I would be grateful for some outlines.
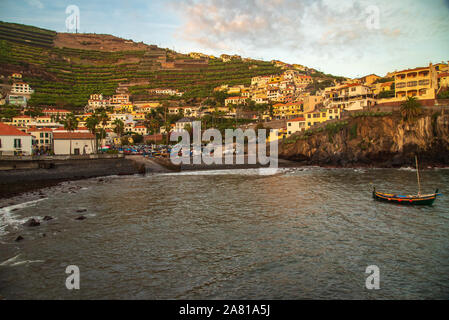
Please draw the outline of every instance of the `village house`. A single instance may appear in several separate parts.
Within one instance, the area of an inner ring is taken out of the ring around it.
[[[78,155],[93,154],[95,151],[95,137],[92,133],[86,132],[59,132],[55,131],[53,134],[54,140],[54,151],[55,155]]]
[[[32,155],[32,142],[33,136],[18,129],[13,126],[7,125],[0,122],[0,155]]]
[[[179,132],[185,129],[185,128],[188,124],[190,127],[193,127],[193,121],[195,121],[195,119],[193,118],[184,117],[176,122],[175,127],[175,131],[177,131]]]
[[[374,106],[377,102],[373,95],[371,88],[368,86],[355,83],[340,86],[333,92],[332,97],[323,104],[327,107],[332,108],[337,107],[343,110],[352,111],[357,110],[361,110]]]
[[[12,118],[12,124],[15,126],[21,127],[25,127],[33,122],[33,118],[31,116],[25,115],[20,115]]]
[[[438,82],[437,73],[434,66],[430,63],[428,67],[423,67],[405,70],[394,73],[395,89],[395,97],[385,102],[387,103],[396,102],[394,103],[399,104],[407,99],[407,97],[414,97],[422,102],[421,103],[433,105],[436,97],[436,92],[438,88]]]
[[[110,104],[110,99],[108,99],[104,98],[102,94],[92,94],[91,93],[90,98],[88,101],[88,109],[91,110],[95,110],[101,108],[102,108],[106,109]]]
[[[245,104],[246,102],[246,98],[244,97],[236,96],[234,97],[230,97],[226,99],[225,100],[225,106],[227,106],[231,104],[236,105],[241,104]]]
[[[27,97],[22,95],[13,95],[9,94],[6,99],[8,103],[8,104],[24,107],[28,106],[27,105]]]
[[[146,126],[140,125],[136,125],[133,129],[134,132],[141,135],[146,135],[148,134],[148,130]]]
[[[116,105],[129,104],[129,95],[127,94],[115,94],[117,95],[113,95],[110,99],[110,104],[115,106]]]
[[[53,142],[53,130],[49,128],[42,128],[30,127],[27,131],[27,133],[31,134],[33,137],[33,143],[32,141],[33,148],[37,150],[48,151],[52,150]]]
[[[66,110],[62,109],[58,109],[46,108],[48,109],[44,109],[42,112],[45,116],[49,116],[53,119],[64,119],[73,112]]]
[[[294,133],[307,130],[306,129],[306,119],[303,117],[298,117],[287,121],[287,134],[288,136]]]
[[[327,121],[327,114],[326,110],[316,110],[318,111],[313,111],[305,114],[306,122],[306,130],[313,126],[323,122]]]
[[[19,81],[21,82],[16,82],[12,84],[11,91],[12,94],[31,94],[35,92],[33,91],[29,85],[29,84]]]
[[[377,80],[382,78],[374,74],[370,74],[370,75],[365,76],[359,79],[361,83],[361,84],[368,85],[368,86],[372,84]]]

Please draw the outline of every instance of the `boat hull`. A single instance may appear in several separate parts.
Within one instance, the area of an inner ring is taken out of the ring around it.
[[[403,205],[432,205],[436,198],[437,194],[428,195],[419,197],[417,196],[400,196],[373,191],[373,197],[375,200],[398,204]]]

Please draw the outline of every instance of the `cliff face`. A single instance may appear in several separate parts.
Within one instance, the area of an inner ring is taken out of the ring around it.
[[[300,135],[297,137],[293,136],[289,138],[280,145],[279,152],[280,158],[298,161],[311,165],[336,166],[354,166],[352,165],[391,167],[410,165],[414,165],[414,155],[418,154],[421,165],[449,165],[449,114],[436,113],[421,116],[412,123],[404,123],[399,115],[394,115],[379,117],[361,117],[347,120],[335,130],[326,126],[309,136]]]

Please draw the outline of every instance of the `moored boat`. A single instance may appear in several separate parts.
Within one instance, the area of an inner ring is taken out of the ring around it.
[[[399,195],[386,193],[378,192],[374,189],[373,194],[373,198],[377,200],[393,203],[401,204],[406,205],[432,205],[438,195],[438,188],[434,194],[420,195]]]
[[[419,170],[417,157],[415,155],[417,173],[418,189],[418,195],[405,195],[395,194],[389,193],[377,192],[375,186],[372,194],[374,199],[376,200],[405,205],[432,205],[438,195],[441,195],[438,193],[438,189],[436,189],[435,193],[431,194],[427,194],[421,195],[421,188]]]

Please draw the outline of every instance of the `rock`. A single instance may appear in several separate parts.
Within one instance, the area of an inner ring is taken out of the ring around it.
[[[80,215],[82,216],[80,216],[74,219],[77,220],[85,220],[86,218],[87,217]]]
[[[31,227],[33,227],[40,226],[40,222],[33,218],[31,219],[29,219],[26,223],[25,221],[24,226]]]
[[[79,209],[75,211],[78,213],[86,212],[88,210],[86,209]]]
[[[54,219],[54,218],[50,216],[46,216],[42,219],[45,221],[48,221]]]
[[[18,242],[24,240],[24,238],[20,235],[14,240]]]

